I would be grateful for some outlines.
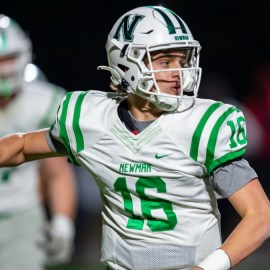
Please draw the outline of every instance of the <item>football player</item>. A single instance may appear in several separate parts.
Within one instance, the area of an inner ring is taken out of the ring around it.
[[[136,8],[126,13],[118,19],[108,36],[106,47],[109,65],[98,67],[111,72],[111,88],[117,92],[82,91],[68,93],[63,100],[57,114],[56,120],[49,129],[27,133],[13,134],[2,139],[0,145],[0,166],[12,166],[40,158],[66,155],[70,161],[83,166],[94,174],[104,204],[102,210],[103,228],[101,263],[111,270],[161,270],[170,269],[193,270],[227,270],[236,265],[261,246],[270,234],[270,205],[255,172],[244,158],[247,144],[245,120],[244,116],[238,108],[217,101],[197,98],[201,74],[199,65],[200,45],[193,37],[186,23],[176,14],[167,8],[154,6]],[[220,230],[220,216],[217,203],[216,194],[227,198],[241,216],[241,220],[228,238],[222,241]]]
[[[74,226],[73,221],[76,207],[74,175],[73,168],[69,165],[64,157],[60,157],[31,162],[17,167],[5,167],[0,169],[0,262],[1,268],[8,270],[26,269],[31,270],[45,269],[45,264],[62,263],[69,261],[72,255],[74,234]],[[29,38],[19,25],[8,16],[0,15],[0,120],[1,124],[0,131],[1,136],[16,132],[27,132],[37,129],[47,127],[53,120],[60,102],[66,93],[64,89],[48,82],[39,70],[32,63],[32,44]],[[41,178],[48,190],[50,215],[52,221],[48,224],[39,190]]]

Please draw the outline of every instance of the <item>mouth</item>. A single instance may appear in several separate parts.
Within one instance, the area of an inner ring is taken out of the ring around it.
[[[178,86],[174,87],[175,90],[177,95],[180,95],[180,86]]]
[[[181,92],[181,86],[179,81],[170,82],[166,81],[165,83],[167,84],[163,84],[160,89],[160,92],[171,95],[175,96],[179,96]]]
[[[180,93],[180,84],[179,83],[175,83],[171,88],[174,95],[179,95]]]

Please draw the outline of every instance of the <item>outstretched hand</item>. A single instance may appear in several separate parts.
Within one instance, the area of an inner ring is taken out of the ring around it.
[[[48,228],[47,233],[48,239],[47,243],[45,247],[47,257],[46,260],[46,265],[49,266],[66,263],[70,261],[72,256],[73,250],[74,230],[72,222],[66,218],[62,216],[58,216],[52,221]]]

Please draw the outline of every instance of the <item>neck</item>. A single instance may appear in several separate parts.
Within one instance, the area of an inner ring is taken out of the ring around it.
[[[127,101],[128,101],[129,110],[131,114],[136,120],[143,121],[149,121],[157,119],[160,115],[164,113],[165,112],[161,110],[155,106],[155,105],[148,101],[134,94],[130,93],[129,92]]]

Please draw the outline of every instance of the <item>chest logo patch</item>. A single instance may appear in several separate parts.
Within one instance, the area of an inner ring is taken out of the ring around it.
[[[165,158],[166,157],[172,155],[172,153],[170,154],[156,154],[155,157],[157,159]]]

